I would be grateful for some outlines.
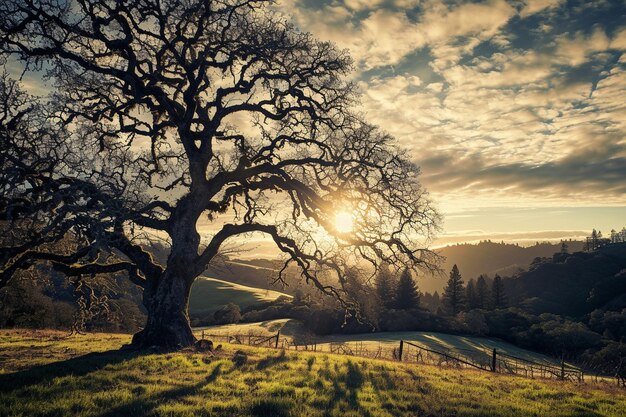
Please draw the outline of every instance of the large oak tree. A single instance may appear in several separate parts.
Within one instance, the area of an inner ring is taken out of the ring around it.
[[[435,257],[426,247],[438,219],[417,179],[418,170],[396,146],[392,138],[368,123],[354,109],[359,102],[355,86],[346,79],[353,67],[347,53],[296,29],[261,0],[4,0],[0,6],[0,52],[6,65],[19,66],[49,81],[50,96],[36,98],[19,91],[18,84],[4,76],[1,117],[3,190],[0,205],[4,237],[0,255],[0,286],[18,271],[44,261],[69,276],[89,278],[92,274],[122,272],[143,289],[148,318],[145,328],[132,339],[137,346],[185,347],[195,342],[186,312],[191,284],[206,269],[227,239],[256,233],[267,235],[285,256],[285,268],[295,263],[304,279],[328,294],[342,297],[346,269],[365,260],[374,272],[381,264],[429,269]],[[157,264],[141,243],[146,232],[169,239],[171,248],[166,265]],[[340,210],[354,218],[352,231],[335,227],[334,218]]]

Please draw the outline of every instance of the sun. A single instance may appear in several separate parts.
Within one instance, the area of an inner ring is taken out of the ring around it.
[[[340,233],[349,233],[353,231],[354,224],[353,214],[346,212],[338,212],[335,216],[335,229]]]

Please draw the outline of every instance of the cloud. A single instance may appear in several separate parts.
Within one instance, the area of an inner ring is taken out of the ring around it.
[[[468,3],[448,6],[441,2],[432,0],[419,2],[410,0],[385,1],[381,0],[348,0],[322,5],[316,8],[306,7],[301,3],[296,1],[301,7],[289,11],[300,27],[331,40],[343,47],[350,49],[355,59],[363,70],[396,64],[409,53],[428,44],[444,44],[457,38],[471,35],[477,41],[491,37],[515,14],[515,10],[504,0],[492,0],[482,3]],[[419,17],[415,20],[409,18],[409,12],[419,4]],[[360,19],[355,19],[354,12],[370,11]],[[285,3],[283,7],[287,9],[291,3]]]
[[[544,12],[548,9],[553,9],[558,7],[564,0],[527,0],[525,5],[522,9],[519,14],[523,18],[533,15],[539,12]]]
[[[622,50],[622,51],[626,50],[626,27],[624,27],[617,31],[617,32],[611,41],[610,46],[610,48],[615,49]]]
[[[456,6],[450,7],[440,2],[431,2],[418,26],[430,42],[446,41],[455,37],[474,35],[482,37],[489,37],[495,35],[502,26],[515,14],[515,10],[505,0],[491,0],[481,3],[467,3]]]
[[[383,0],[345,0],[345,6],[352,10],[356,11],[369,10],[374,9],[378,7],[385,2]]]
[[[566,35],[556,38],[555,62],[558,63],[571,66],[576,66],[588,61],[591,54],[609,49],[610,41],[605,32],[602,28],[596,28],[590,36],[586,36],[581,32],[576,33],[572,38]]]
[[[445,204],[451,199],[504,201],[512,198],[546,204],[576,200],[608,204],[626,202],[626,188],[622,179],[626,176],[626,107],[622,98],[626,85],[626,29],[616,16],[623,15],[626,6],[608,2],[566,2],[559,0],[531,0],[516,2],[501,0],[438,2],[433,0],[412,1],[371,0],[334,0],[324,4],[307,2],[296,10],[298,24],[322,38],[329,38],[352,51],[359,71],[355,76],[363,93],[362,108],[368,119],[395,135],[422,169],[424,181],[433,194]]]

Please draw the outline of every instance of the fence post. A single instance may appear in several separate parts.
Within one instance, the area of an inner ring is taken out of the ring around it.
[[[204,330],[202,330],[202,334],[201,339],[204,340],[205,339],[204,334]]]
[[[403,350],[404,342],[403,340],[400,341],[399,352],[399,356],[398,360],[401,361],[402,361]]]
[[[564,380],[565,378],[565,371],[564,360],[562,357],[561,364],[561,380]]]
[[[276,348],[278,348],[280,333],[280,331],[278,331],[276,335],[275,349]]]
[[[496,372],[497,368],[497,353],[496,348],[494,348],[492,354],[492,359],[491,370],[492,372]]]

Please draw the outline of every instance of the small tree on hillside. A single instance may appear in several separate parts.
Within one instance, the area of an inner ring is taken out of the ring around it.
[[[397,287],[395,301],[395,307],[398,309],[408,309],[417,308],[419,305],[419,292],[408,268],[405,268],[400,276]]]
[[[383,266],[377,275],[375,283],[376,288],[376,292],[379,302],[380,306],[388,309],[393,308],[396,291],[396,284],[394,279],[392,275],[387,266],[384,267]]]
[[[450,277],[444,290],[443,299],[444,310],[447,314],[454,315],[458,314],[463,308],[465,304],[465,291],[462,278],[456,263],[450,273]]]
[[[507,304],[506,300],[506,296],[502,279],[497,273],[493,280],[492,287],[492,305],[494,309],[505,308]]]
[[[476,287],[476,308],[481,309],[486,309],[490,301],[490,296],[488,286],[485,277],[482,275],[480,275],[477,280]]]

